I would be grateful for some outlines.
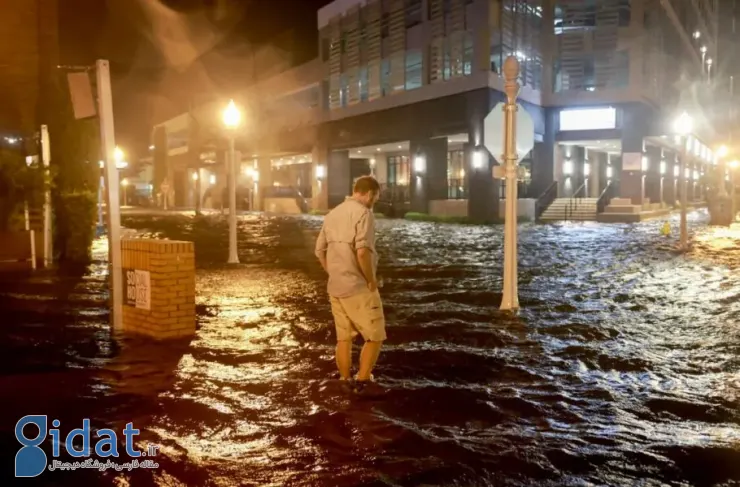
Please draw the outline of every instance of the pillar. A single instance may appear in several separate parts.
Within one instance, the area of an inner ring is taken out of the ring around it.
[[[258,174],[257,191],[254,200],[255,208],[259,211],[264,211],[264,200],[267,189],[273,186],[272,168],[271,159],[264,157],[257,159],[257,168]]]
[[[411,201],[410,212],[429,213],[429,201],[447,199],[447,168],[448,142],[446,137],[433,139],[415,140],[410,141],[410,156],[412,167],[412,179],[410,183]],[[421,165],[417,164],[417,159],[421,159]]]
[[[350,159],[348,150],[343,150],[339,151],[327,151],[328,153],[326,176],[327,196],[327,207],[332,208],[343,202],[347,196],[351,195],[352,188],[351,187],[352,183],[350,169]]]
[[[388,172],[387,155],[384,153],[379,153],[374,158],[374,163],[371,162],[372,171],[374,176],[382,187],[386,187],[388,180]]]
[[[570,197],[574,195],[575,191],[579,189],[584,182],[584,173],[585,151],[584,147],[573,145],[564,145],[562,148],[562,163],[561,167],[562,179],[559,194],[563,197]],[[581,197],[585,194],[581,192]]]
[[[312,199],[311,208],[314,210],[325,211],[329,209],[327,178],[328,173],[327,169],[329,158],[329,152],[328,147],[325,143],[319,142],[313,147],[312,152],[311,177],[312,183]]]
[[[604,153],[595,151],[587,151],[587,162],[589,163],[590,173],[588,177],[588,191],[586,195],[591,198],[598,198],[601,191],[601,174],[602,162],[601,157]]]
[[[637,110],[626,106],[622,111],[621,135],[622,151],[622,164],[620,178],[620,197],[630,199],[633,205],[643,205],[645,197],[644,179],[642,171],[643,141],[646,130],[646,117]]]
[[[662,203],[662,183],[663,179],[660,173],[661,167],[662,153],[661,148],[653,145],[646,144],[645,151],[645,155],[648,166],[645,175],[645,194],[651,203]]]
[[[490,94],[486,92],[477,93],[469,98],[467,107],[468,125],[468,143],[464,145],[465,159],[466,185],[468,189],[468,216],[471,220],[481,222],[497,221],[504,216],[499,214],[499,195],[500,181],[493,178],[493,169],[495,162],[485,147],[483,120],[495,101],[490,99]],[[474,167],[473,162],[475,153],[479,153],[482,160],[482,167]]]
[[[666,164],[666,173],[664,177],[664,201],[668,207],[674,207],[679,199],[678,186],[678,178],[675,167],[679,167],[679,164],[676,152],[664,151],[664,156]]]

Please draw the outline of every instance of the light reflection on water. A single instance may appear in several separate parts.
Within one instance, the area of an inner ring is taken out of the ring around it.
[[[703,211],[690,214],[694,245],[688,256],[676,254],[677,216],[669,217],[675,235],[661,236],[662,220],[632,225],[569,224],[520,226],[520,297],[523,307],[517,318],[500,314],[502,228],[379,220],[378,237],[389,337],[376,373],[388,390],[381,399],[355,400],[343,395],[331,380],[335,376],[331,314],[325,298],[324,276],[312,253],[320,218],[244,217],[240,223],[240,267],[225,266],[226,222],[217,218],[195,220],[188,216],[128,218],[127,224],[149,235],[196,241],[199,329],[193,340],[173,347],[111,338],[105,323],[105,262],[95,262],[82,279],[38,275],[16,286],[0,285],[0,301],[17,327],[5,327],[3,391],[16,390],[23,374],[33,373],[44,391],[12,396],[8,417],[21,417],[31,405],[46,404],[49,412],[71,419],[88,413],[99,425],[132,422],[142,430],[142,441],[162,444],[161,471],[104,475],[89,473],[79,481],[89,485],[362,485],[631,485],[644,478],[648,484],[707,485],[740,479],[738,410],[740,385],[740,283],[735,271],[740,263],[740,226],[708,229]],[[54,284],[56,302],[48,304],[37,296]],[[103,259],[107,251],[103,240],[96,243],[95,255]]]

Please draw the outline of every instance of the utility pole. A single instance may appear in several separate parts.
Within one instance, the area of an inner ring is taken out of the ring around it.
[[[109,258],[109,277],[112,321],[114,330],[121,330],[123,305],[122,301],[123,285],[121,250],[120,206],[118,172],[114,156],[115,148],[115,139],[112,98],[110,79],[110,68],[107,60],[97,60],[96,66],[101,142],[103,156],[107,207]]]
[[[52,230],[51,207],[50,174],[50,142],[48,128],[46,125],[41,125],[41,145],[42,159],[46,181],[45,184],[45,196],[43,218],[43,224],[44,234],[43,238],[44,256],[44,268],[50,268],[53,262],[53,249]]]

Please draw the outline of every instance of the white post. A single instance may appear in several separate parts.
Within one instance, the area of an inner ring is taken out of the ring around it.
[[[103,197],[104,185],[104,176],[101,175],[98,188],[98,226],[102,228],[103,226]]]
[[[26,201],[24,205],[25,230],[30,232],[31,259],[31,264],[32,270],[36,270],[37,266],[36,257],[36,250],[35,233],[30,227],[30,220],[28,202]]]
[[[519,310],[518,294],[517,243],[517,163],[516,140],[516,114],[517,108],[516,99],[519,88],[517,81],[519,70],[519,64],[515,57],[511,56],[506,59],[503,68],[505,80],[505,90],[507,97],[505,108],[504,146],[504,155],[506,183],[505,216],[504,253],[504,278],[501,310]]]
[[[107,206],[109,257],[109,275],[112,319],[114,330],[120,330],[122,326],[122,292],[121,241],[119,189],[118,174],[114,158],[115,140],[112,99],[109,65],[107,60],[97,60],[96,65],[101,141],[103,155]]]
[[[680,223],[680,248],[683,252],[688,250],[687,208],[687,201],[688,179],[686,173],[688,153],[687,147],[688,143],[688,135],[683,135],[681,138],[682,145],[680,159],[681,157],[680,170],[681,202]]]
[[[235,141],[234,134],[230,135],[230,145],[228,165],[229,171],[230,214],[229,215],[230,228],[229,237],[229,251],[228,264],[238,264],[239,260],[237,248],[237,228],[236,205],[236,164]]]
[[[47,180],[45,184],[45,196],[43,220],[44,238],[43,236],[44,254],[44,267],[47,268],[51,267],[53,260],[53,247],[52,234],[51,211],[51,202],[50,181],[48,180],[50,176],[49,166],[50,162],[50,151],[48,127],[42,124],[41,129],[42,158],[45,176]]]

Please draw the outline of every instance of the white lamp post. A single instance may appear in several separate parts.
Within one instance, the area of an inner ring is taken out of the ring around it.
[[[237,230],[236,207],[236,169],[235,134],[241,122],[241,113],[232,99],[223,113],[223,121],[229,135],[229,143],[230,145],[228,167],[229,176],[230,214],[229,251],[228,264],[239,264],[237,248]]]
[[[124,178],[121,183],[123,187],[123,206],[128,206],[127,203],[127,188],[129,184],[129,180]]]
[[[687,212],[687,176],[686,172],[687,156],[687,144],[688,136],[691,132],[693,128],[693,119],[684,111],[676,120],[674,124],[674,130],[680,137],[681,148],[680,152],[681,172],[680,170],[681,184],[681,205],[680,228],[680,247],[682,251],[686,251],[688,247]]]

